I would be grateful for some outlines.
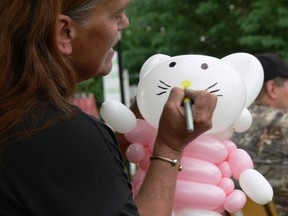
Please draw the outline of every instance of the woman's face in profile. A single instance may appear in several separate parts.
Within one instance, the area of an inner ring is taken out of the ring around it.
[[[112,70],[112,60],[114,53],[113,47],[118,43],[118,33],[129,26],[129,21],[124,12],[128,5],[129,0],[104,0],[99,3],[84,22],[80,24],[75,24],[76,31],[74,40],[72,42],[72,52],[70,56],[73,65],[79,73],[81,81],[87,79],[97,76],[105,76]]]

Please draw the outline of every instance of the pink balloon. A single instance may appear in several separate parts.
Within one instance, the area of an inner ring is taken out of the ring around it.
[[[129,161],[133,163],[137,163],[143,160],[146,154],[146,152],[144,146],[140,143],[134,143],[132,144],[131,144],[128,148],[126,152],[126,156]]]
[[[244,206],[246,202],[246,195],[240,190],[236,189],[228,196],[224,203],[224,207],[228,212],[233,213],[234,213],[242,209]]]
[[[141,170],[137,172],[134,176],[132,180],[133,189],[132,187],[132,189],[134,199],[137,194],[142,185],[143,182],[146,175],[146,171],[142,170]]]
[[[229,178],[225,178],[221,179],[221,180],[218,186],[227,194],[225,195],[229,195],[235,188],[235,185],[233,181],[234,180],[232,180]]]
[[[139,165],[140,169],[145,170],[147,170],[150,164],[150,158],[151,154],[147,148],[145,148],[146,152],[144,159],[139,163]]]
[[[247,152],[242,149],[234,149],[229,155],[228,161],[231,167],[232,173],[235,179],[238,180],[240,175],[244,170],[253,168],[253,162],[251,158]]]
[[[132,189],[133,197],[134,199],[137,195],[142,185],[143,184],[133,184]]]
[[[230,178],[232,175],[232,171],[230,166],[228,162],[229,161],[223,161],[222,163],[218,164],[218,168],[219,168],[222,174],[222,177],[226,177]]]
[[[215,185],[206,184],[186,181],[180,180],[178,180],[176,185],[175,198],[174,202],[175,206],[181,206],[187,208],[210,209],[216,209],[220,207],[224,202],[226,195],[224,191],[222,189]]]
[[[143,145],[147,145],[153,139],[155,139],[157,133],[157,129],[151,125],[146,121],[141,119],[137,119],[136,127],[130,132],[126,134],[125,133],[125,138],[131,143],[137,143],[135,142],[142,143]]]
[[[210,210],[196,209],[192,209],[186,208],[188,209],[183,209],[179,212],[176,213],[176,216],[223,216],[217,212],[213,210],[214,211]]]
[[[149,140],[151,141],[149,141],[147,146],[150,152],[153,152],[155,140],[156,138],[156,134],[155,137],[151,139]]]
[[[183,180],[204,183],[217,185],[219,182],[221,178],[221,172],[219,168],[215,165],[206,161],[201,160],[192,158],[184,157],[182,157],[181,164],[183,166],[183,170],[178,174],[178,179]]]
[[[141,184],[142,184],[142,183],[144,180],[146,173],[146,171],[142,170],[138,171],[133,177],[132,182],[134,186]]]
[[[220,208],[214,209],[212,210],[221,214],[223,214],[221,213],[225,212],[225,210],[223,206],[218,207]],[[225,214],[224,213],[224,215],[225,215]],[[222,216],[223,215],[221,215],[221,216]]]
[[[191,157],[203,160],[210,162],[214,164],[217,164],[223,161],[227,158],[228,154],[228,152],[225,146],[218,140],[214,138],[205,135],[201,135],[196,139],[188,144],[183,153],[184,156]]]
[[[221,142],[225,145],[226,149],[227,147],[228,153],[229,153],[234,150],[238,148],[237,147],[235,143],[230,140],[225,140]]]

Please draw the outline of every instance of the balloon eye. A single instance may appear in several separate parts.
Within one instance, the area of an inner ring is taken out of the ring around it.
[[[201,65],[201,68],[205,70],[208,69],[208,64],[204,63]]]
[[[171,62],[169,65],[169,67],[174,67],[176,64],[176,62]]]

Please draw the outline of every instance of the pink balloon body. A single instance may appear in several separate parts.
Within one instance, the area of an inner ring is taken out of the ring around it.
[[[211,184],[216,185],[218,184],[221,178],[221,172],[219,168],[215,165],[206,161],[201,160],[192,158],[184,157],[182,157],[181,164],[183,166],[183,170],[178,174],[178,179],[195,182]]]
[[[231,167],[232,173],[235,179],[238,180],[240,175],[244,170],[253,168],[253,162],[251,158],[247,152],[242,149],[234,149],[229,155],[228,161]]]
[[[185,181],[181,180],[177,180],[176,190],[175,194],[175,198],[174,202],[175,206],[180,206],[192,208],[205,209],[216,209],[218,208],[224,203],[226,196],[225,192],[219,187],[214,185]]]
[[[218,140],[214,138],[205,135],[201,135],[196,139],[188,144],[183,153],[184,156],[191,157],[207,161],[214,164],[217,164],[221,162],[227,158],[228,154],[228,152],[225,146]]]
[[[234,213],[242,209],[244,206],[246,202],[246,195],[240,190],[236,189],[229,195],[228,196],[224,203],[224,207],[228,212],[233,213]]]
[[[191,208],[207,210],[211,210],[219,212],[226,210],[232,212],[240,210],[245,205],[246,197],[242,191],[235,190],[235,185],[231,178],[232,174],[237,181],[242,172],[247,169],[253,167],[253,163],[251,158],[244,150],[240,149],[230,140],[221,141],[212,137],[205,135],[201,135],[185,148],[181,162],[183,169],[178,175],[177,180],[177,184],[175,193],[174,208],[180,210],[186,208]],[[157,130],[143,120],[137,122],[136,128],[131,132],[125,135],[129,140],[135,142],[127,149],[127,158],[132,162],[138,164],[140,169],[133,178],[133,196],[136,196],[141,186],[150,163],[149,157],[151,156]]]

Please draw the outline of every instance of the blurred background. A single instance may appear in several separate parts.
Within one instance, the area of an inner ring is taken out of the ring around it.
[[[107,99],[115,99],[129,106],[130,100],[135,94],[138,81],[139,81],[139,72],[143,63],[153,54],[160,53],[172,56],[186,54],[202,54],[221,58],[229,54],[237,52],[247,52],[253,54],[263,52],[274,52],[287,61],[288,61],[288,0],[273,0],[269,1],[257,0],[144,0],[130,0],[130,5],[126,12],[130,20],[130,25],[128,29],[122,32],[119,36],[119,42],[115,49],[117,52],[113,61],[113,70],[107,77],[101,78],[96,78],[79,83],[75,98],[83,101],[88,100],[91,106],[91,100],[86,99],[93,97],[94,109],[99,110],[102,102]]]

